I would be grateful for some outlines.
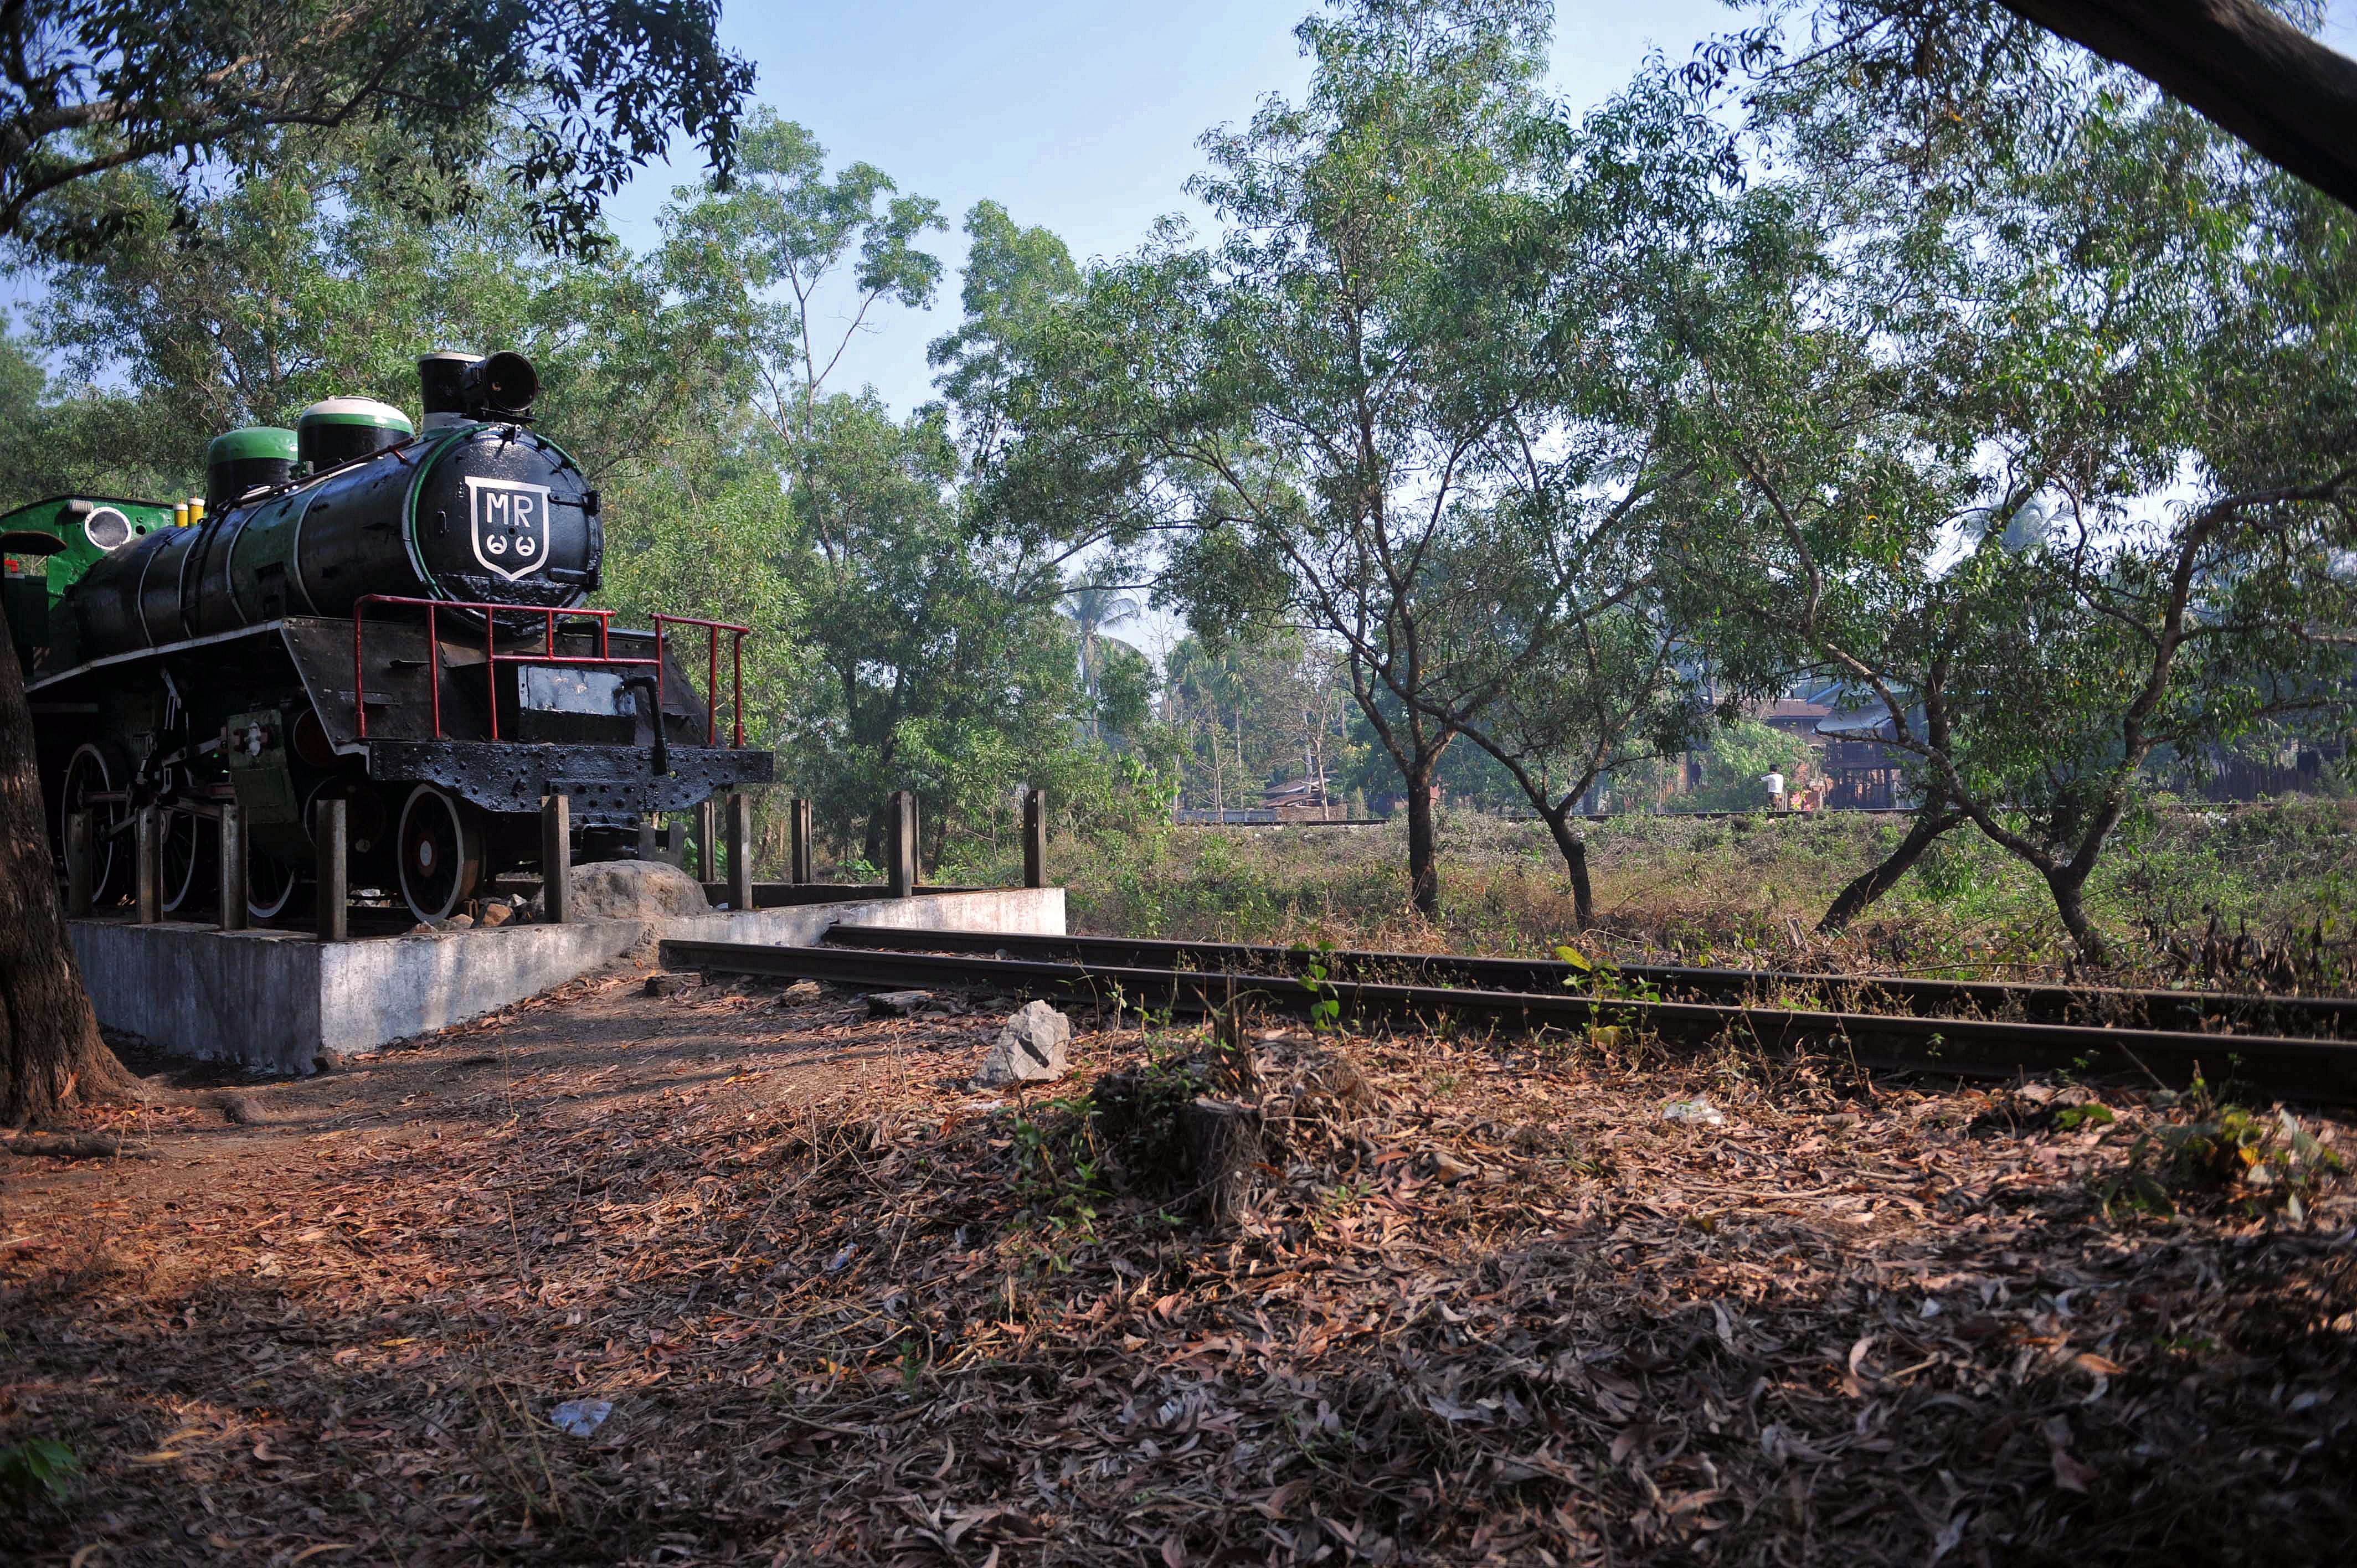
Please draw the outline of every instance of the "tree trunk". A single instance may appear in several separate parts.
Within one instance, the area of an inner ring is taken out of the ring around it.
[[[1441,909],[1437,867],[1435,825],[1429,784],[1434,764],[1430,759],[1411,773],[1407,782],[1408,854],[1414,908],[1427,919],[1437,919]]]
[[[2255,0],[2001,0],[2008,9],[2145,76],[2285,169],[2351,207],[2357,207],[2357,143],[2348,134],[2357,121],[2357,65]]]
[[[1542,809],[1542,817],[1566,863],[1574,895],[1576,923],[1583,933],[1594,925],[1594,909],[1584,831],[1571,827],[1572,815],[1579,802],[1577,796],[1567,799],[1558,810]]]
[[[888,809],[880,808],[872,811],[866,822],[863,841],[863,858],[870,867],[881,866],[886,854],[885,843],[887,827]]]
[[[1939,837],[1966,821],[1961,813],[1927,811],[1919,813],[1904,840],[1882,861],[1856,878],[1844,888],[1816,926],[1820,933],[1837,933],[1878,898],[1893,887]]]
[[[103,1044],[69,941],[55,885],[28,704],[12,638],[0,616],[0,1125],[17,1126],[51,1118],[76,1096],[86,1101],[141,1098],[141,1086]]]
[[[2065,868],[2046,875],[2058,913],[2084,959],[2090,963],[2107,967],[2114,960],[2107,941],[2087,914],[2083,902],[2083,879]]]
[[[920,848],[920,872],[937,873],[941,865],[947,836],[947,811],[945,804],[940,809],[920,814],[919,840]]]

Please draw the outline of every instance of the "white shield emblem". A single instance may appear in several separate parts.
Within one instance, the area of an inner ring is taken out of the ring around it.
[[[544,486],[468,476],[471,539],[476,558],[484,568],[506,581],[515,581],[543,567],[549,545],[549,489]]]

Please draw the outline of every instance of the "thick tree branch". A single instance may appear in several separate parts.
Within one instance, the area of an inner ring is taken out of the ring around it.
[[[2006,8],[2147,78],[2249,145],[2263,156],[2350,207],[2357,208],[2357,62],[2324,46],[2255,0],[2000,0]]]

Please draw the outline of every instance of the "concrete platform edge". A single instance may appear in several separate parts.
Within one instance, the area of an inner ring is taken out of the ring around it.
[[[113,919],[69,920],[70,936],[102,1025],[140,1035],[173,1054],[277,1072],[307,1073],[323,1049],[352,1053],[468,1021],[596,971],[660,937],[807,946],[837,921],[918,929],[991,930],[1052,935],[1066,931],[1063,888],[971,891],[646,919],[606,919],[422,934],[323,945],[302,934],[273,931],[221,932],[210,926],[170,922],[145,928]]]

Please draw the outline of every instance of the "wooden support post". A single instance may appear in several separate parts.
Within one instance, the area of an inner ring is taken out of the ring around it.
[[[87,917],[91,911],[93,901],[94,854],[92,813],[87,808],[70,812],[66,819],[67,913],[70,918]]]
[[[220,929],[224,931],[239,931],[251,928],[246,836],[242,810],[234,801],[223,801],[220,808],[218,845],[220,859],[219,894],[220,901]]]
[[[888,896],[894,898],[911,897],[918,883],[916,799],[912,791],[898,790],[891,793],[888,804]]]
[[[732,910],[752,910],[755,907],[753,886],[751,799],[740,791],[728,797],[726,843],[729,897],[729,906]]]
[[[638,823],[638,838],[636,857],[642,861],[651,861],[658,858],[656,836],[659,819],[657,812],[640,813]]]
[[[1025,887],[1031,888],[1046,887],[1046,826],[1045,790],[1034,786],[1027,790],[1024,802],[1023,828]]]
[[[348,837],[349,807],[345,799],[334,798],[318,800],[314,806],[313,843],[315,854],[316,935],[321,942],[339,942],[349,939]]]
[[[157,924],[163,919],[161,857],[162,810],[152,805],[139,809],[135,822],[135,919],[141,925]]]
[[[813,802],[807,799],[795,799],[791,803],[791,881],[797,886],[810,885],[814,880],[813,858]]]
[[[544,919],[550,923],[565,923],[568,918],[570,854],[569,797],[562,792],[544,796],[542,817],[542,853]]]
[[[698,881],[705,883],[716,883],[721,880],[717,873],[716,804],[712,799],[708,798],[694,809],[694,835]]]

